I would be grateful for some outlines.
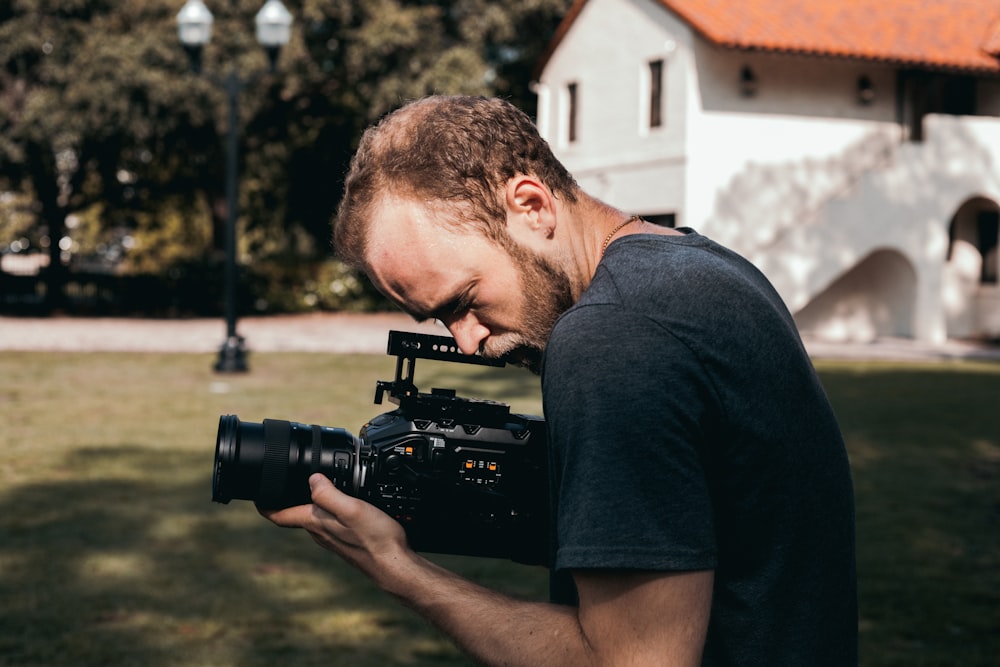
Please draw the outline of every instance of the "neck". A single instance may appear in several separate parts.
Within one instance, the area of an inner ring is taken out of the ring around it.
[[[639,215],[633,215],[628,218],[617,225],[612,229],[604,239],[601,247],[600,254],[598,259],[602,258],[608,246],[611,242],[624,228],[633,223],[638,223],[641,227],[642,221]]]
[[[589,271],[589,276],[592,276],[610,244],[618,238],[635,233],[641,230],[644,224],[640,216],[627,213],[599,202],[600,206],[596,208],[593,216],[588,217],[584,222],[583,232],[586,238],[586,255]]]
[[[616,238],[639,231],[645,227],[640,219],[632,221],[629,214],[608,205],[580,191],[577,201],[567,206],[560,206],[560,217],[563,222],[557,228],[557,234],[562,237],[560,265],[567,271],[573,286],[574,297],[578,298],[589,285],[603,255],[604,241],[610,237],[609,244]],[[628,225],[621,225],[628,220]]]

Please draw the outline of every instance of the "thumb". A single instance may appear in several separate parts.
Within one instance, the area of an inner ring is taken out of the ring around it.
[[[321,473],[313,473],[309,478],[308,482],[312,493],[322,489],[325,487],[329,488],[333,486],[332,482],[326,476]]]
[[[328,477],[320,473],[314,473],[308,478],[311,496],[313,503],[322,506],[328,506],[334,503],[343,494],[335,486]]]

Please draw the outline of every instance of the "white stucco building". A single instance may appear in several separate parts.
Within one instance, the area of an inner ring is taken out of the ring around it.
[[[602,0],[576,0],[538,69],[538,125],[585,190],[620,208],[668,225],[689,226],[746,255],[772,279],[806,334],[833,340],[869,340],[884,336],[904,336],[937,343],[949,338],[1000,338],[1000,287],[997,283],[997,247],[1000,204],[1000,1],[996,0]]]

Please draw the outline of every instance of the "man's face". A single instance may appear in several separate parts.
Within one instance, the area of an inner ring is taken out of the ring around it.
[[[554,322],[573,303],[570,280],[563,270],[527,249],[513,243],[506,249],[474,231],[457,231],[437,221],[435,209],[403,198],[386,198],[376,209],[370,233],[367,259],[371,269],[371,277],[376,286],[417,320],[438,319],[448,327],[462,351],[468,354],[479,353],[491,358],[504,358],[538,372],[542,353]]]

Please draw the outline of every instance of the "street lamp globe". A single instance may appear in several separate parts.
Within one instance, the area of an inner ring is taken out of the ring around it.
[[[257,40],[264,48],[268,55],[270,71],[275,72],[278,57],[281,47],[288,43],[291,31],[292,15],[279,0],[267,0],[255,17]]]
[[[257,41],[265,47],[281,47],[288,43],[290,39],[293,17],[280,0],[267,0],[255,17]]]
[[[178,13],[176,18],[178,27],[179,38],[182,44],[188,47],[202,47],[210,41],[213,21],[213,16],[202,0],[188,0]]]

